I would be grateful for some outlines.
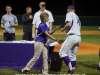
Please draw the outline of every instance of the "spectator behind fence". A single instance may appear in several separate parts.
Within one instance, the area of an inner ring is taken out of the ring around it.
[[[26,13],[22,15],[23,28],[23,40],[32,41],[33,40],[32,37],[32,21],[33,21],[32,8],[31,7],[27,7],[26,9]]]
[[[4,29],[4,35],[3,33],[4,39],[4,41],[11,41],[16,40],[15,35],[15,27],[18,26],[18,21],[16,16],[11,13],[12,9],[13,8],[9,5],[6,5],[6,10],[7,14],[3,15],[1,21],[1,28]]]

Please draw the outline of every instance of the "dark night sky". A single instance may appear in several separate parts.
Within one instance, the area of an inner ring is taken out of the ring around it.
[[[21,14],[25,13],[25,9],[27,6],[31,6],[33,9],[33,14],[37,11],[39,10],[39,6],[38,5],[41,0],[10,0],[12,1],[8,0],[0,0],[0,4],[1,2],[0,7],[1,11],[0,9],[0,14],[5,14],[6,13],[5,9],[5,5],[8,4],[10,4],[12,7],[13,8],[12,13],[18,15],[23,15]],[[100,1],[98,0],[75,0],[74,4],[75,4],[76,13],[80,16],[100,16]],[[53,15],[65,15],[66,13],[66,9],[68,5],[72,5],[72,0],[42,0],[46,2],[47,6],[46,9],[51,11]]]

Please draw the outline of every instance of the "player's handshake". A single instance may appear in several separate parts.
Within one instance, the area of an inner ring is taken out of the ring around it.
[[[57,30],[63,28],[65,26],[61,25],[57,25],[59,26],[56,26],[55,30],[56,28]]]
[[[55,29],[57,30],[61,28],[60,25],[58,27],[57,25]]]

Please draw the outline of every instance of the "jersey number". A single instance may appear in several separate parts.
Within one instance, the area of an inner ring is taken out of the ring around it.
[[[77,18],[77,24],[81,25],[81,22],[79,18]]]

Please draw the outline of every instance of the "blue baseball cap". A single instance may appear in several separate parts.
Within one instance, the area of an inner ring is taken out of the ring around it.
[[[69,9],[75,9],[73,5],[70,5],[66,8]]]

